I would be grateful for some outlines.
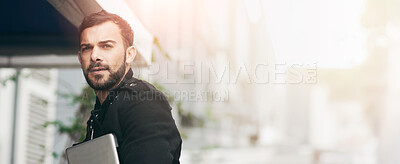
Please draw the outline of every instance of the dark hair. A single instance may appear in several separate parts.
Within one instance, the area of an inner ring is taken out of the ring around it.
[[[99,12],[90,14],[83,19],[83,21],[79,27],[78,33],[79,35],[79,43],[81,40],[81,35],[83,31],[87,28],[89,28],[103,23],[109,21],[111,21],[117,25],[121,31],[121,35],[124,43],[125,48],[132,46],[133,45],[134,37],[133,31],[131,27],[128,22],[123,19],[119,16],[115,14],[110,13],[104,10],[102,10]]]

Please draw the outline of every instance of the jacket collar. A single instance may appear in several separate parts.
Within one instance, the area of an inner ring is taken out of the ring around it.
[[[114,87],[115,88],[110,89],[110,92],[114,92],[118,90],[120,89],[118,88],[120,88],[126,84],[129,80],[133,78],[133,72],[131,68],[130,68],[123,79],[118,86]]]
[[[97,96],[96,97],[95,109],[98,109],[103,105],[107,104],[107,105],[113,101],[117,96],[118,92],[119,89],[123,86],[130,80],[133,78],[133,72],[131,68],[130,68],[119,85],[111,89],[110,90],[108,95],[102,105],[101,106],[100,102]]]

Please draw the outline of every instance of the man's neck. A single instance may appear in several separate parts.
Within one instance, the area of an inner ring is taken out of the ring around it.
[[[95,90],[95,93],[97,97],[99,100],[100,104],[104,104],[103,103],[107,97],[109,93],[109,90]]]

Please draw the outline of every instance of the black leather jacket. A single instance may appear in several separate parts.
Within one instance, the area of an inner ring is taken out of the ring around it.
[[[179,159],[181,151],[181,146],[182,142],[181,138],[171,114],[171,108],[165,96],[152,85],[150,83],[134,78],[131,68],[120,84],[116,87],[110,90],[109,94],[102,105],[97,98],[95,107],[87,123],[87,133],[85,141],[110,133],[116,134],[119,147],[117,147],[119,159],[121,164],[133,164],[137,163],[144,164],[179,164]]]

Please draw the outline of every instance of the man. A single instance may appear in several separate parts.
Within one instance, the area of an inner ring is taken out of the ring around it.
[[[171,115],[171,108],[166,100],[165,96],[152,85],[144,81],[134,78],[130,66],[136,55],[136,51],[133,45],[133,32],[129,24],[119,16],[103,11],[86,16],[79,28],[80,49],[78,55],[82,70],[87,82],[94,90],[97,98],[95,106],[87,123],[87,134],[84,142],[112,132],[116,135],[119,147],[117,149],[120,162],[124,164],[143,163],[179,163],[182,140]]]

